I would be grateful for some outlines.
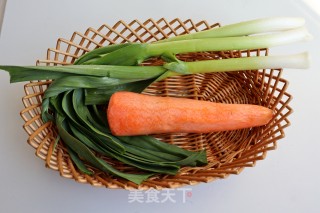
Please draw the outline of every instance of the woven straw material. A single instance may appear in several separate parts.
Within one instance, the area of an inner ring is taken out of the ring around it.
[[[44,92],[51,81],[35,81],[26,84],[24,88],[26,95],[23,99],[25,109],[21,111],[21,115],[25,122],[24,127],[29,136],[28,143],[36,149],[36,155],[45,161],[47,167],[59,171],[61,176],[73,179],[82,183],[89,183],[95,186],[104,186],[110,188],[139,189],[147,189],[152,187],[157,189],[178,187],[197,184],[201,182],[208,182],[227,177],[231,174],[238,174],[246,167],[253,167],[257,161],[265,158],[267,152],[276,148],[278,140],[284,137],[284,130],[289,124],[287,117],[293,111],[288,105],[292,96],[286,92],[287,86],[287,81],[281,78],[282,69],[263,69],[265,70],[201,74],[171,77],[160,82],[154,83],[143,92],[147,94],[161,96],[182,97],[215,102],[230,103],[257,104],[271,108],[274,112],[274,118],[265,126],[234,131],[218,132],[206,134],[170,134],[156,135],[156,137],[168,143],[172,143],[189,150],[197,150],[206,149],[209,163],[203,167],[182,167],[176,176],[164,175],[159,175],[151,178],[139,185],[126,180],[109,175],[91,168],[95,173],[92,177],[79,172],[72,162],[61,140],[53,150],[57,134],[56,128],[51,122],[43,123],[40,116],[42,99]],[[219,26],[218,22],[210,26],[206,21],[194,22],[189,19],[184,21],[177,19],[169,21],[163,18],[157,21],[150,19],[143,22],[135,20],[128,24],[122,21],[117,22],[114,26],[103,25],[97,29],[89,28],[83,33],[75,32],[70,39],[58,39],[56,47],[48,49],[46,60],[37,60],[37,65],[44,65],[51,66],[72,64],[77,58],[85,53],[98,47],[117,43],[132,42],[150,42],[182,34],[204,30]],[[260,55],[267,55],[268,49],[245,51],[207,52],[188,54],[182,54],[177,57],[184,61],[211,60],[224,58],[245,57]],[[125,171],[136,172],[134,168],[112,159],[104,158],[118,169]],[[144,65],[157,65],[163,63],[159,58],[147,60]]]

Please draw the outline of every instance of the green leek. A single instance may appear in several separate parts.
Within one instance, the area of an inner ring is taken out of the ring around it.
[[[178,36],[169,38],[164,40],[156,41],[159,43],[171,41],[184,40],[204,38],[230,37],[239,36],[244,36],[272,32],[289,30],[298,28],[304,26],[305,22],[304,18],[294,17],[271,17],[269,18],[264,18],[246,21],[228,25],[223,26],[218,28],[214,28],[207,30],[202,31]]]

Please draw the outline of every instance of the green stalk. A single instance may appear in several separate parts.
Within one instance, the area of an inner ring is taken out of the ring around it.
[[[154,56],[162,55],[166,53],[174,54],[194,52],[211,51],[243,50],[247,49],[251,49],[266,48],[288,44],[306,40],[310,38],[308,31],[303,26],[301,28],[290,30],[283,32],[264,35],[250,36],[235,37],[217,38],[208,38],[176,41],[150,44],[146,46],[147,50],[145,52],[146,58]]]
[[[264,69],[289,68],[304,69],[309,67],[309,61],[308,52],[301,53],[292,55],[280,56],[255,56],[251,57],[235,58],[216,60],[208,60],[193,62],[174,62],[163,65],[168,69],[174,72],[166,73],[166,77],[174,76],[180,74],[175,72],[175,70],[180,69],[185,69],[185,71],[191,74],[202,73],[217,72],[234,71],[255,70],[260,69]],[[161,76],[158,80],[164,79]]]
[[[304,18],[288,17],[275,17],[271,18],[265,18],[247,21],[223,26],[218,28],[211,28],[213,29],[182,35],[173,37],[155,42],[155,43],[159,43],[171,41],[184,40],[205,38],[222,37],[244,36],[249,35],[270,32],[278,31],[282,31],[297,28],[303,26],[305,22]]]

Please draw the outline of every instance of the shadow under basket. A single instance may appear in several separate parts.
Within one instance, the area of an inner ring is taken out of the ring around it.
[[[25,122],[24,127],[29,136],[28,143],[36,149],[36,155],[45,161],[47,167],[59,171],[61,176],[72,179],[82,183],[89,183],[94,186],[104,186],[110,188],[139,189],[143,190],[151,188],[161,189],[166,188],[173,188],[197,184],[201,182],[208,182],[227,177],[231,174],[238,174],[246,167],[253,167],[258,160],[263,160],[266,156],[267,152],[276,148],[278,140],[284,137],[284,129],[290,124],[287,117],[293,111],[288,105],[292,96],[286,92],[288,82],[281,78],[282,69],[264,69],[262,70],[199,74],[171,77],[151,85],[143,92],[150,95],[179,97],[225,103],[255,104],[267,107],[274,111],[274,117],[267,125],[254,128],[204,134],[180,134],[182,133],[155,135],[161,140],[192,151],[204,149],[207,151],[208,165],[201,167],[182,167],[177,175],[173,176],[167,175],[160,175],[150,178],[139,185],[94,169],[95,174],[91,176],[81,173],[72,162],[67,150],[61,140],[53,150],[57,134],[54,124],[50,122],[44,124],[41,118],[41,107],[43,95],[51,81],[39,81],[27,83],[24,88],[26,95],[23,99],[24,108],[20,113]],[[121,20],[113,26],[103,25],[97,29],[89,28],[83,33],[75,32],[70,39],[58,39],[56,47],[48,49],[46,60],[37,60],[37,65],[56,66],[72,64],[78,57],[89,51],[99,47],[117,43],[132,42],[150,42],[178,35],[219,27],[218,23],[211,25],[205,21],[195,22],[189,19],[184,21],[177,19],[170,21],[162,18],[158,20],[149,19],[143,22],[135,20],[127,24]],[[268,54],[268,49],[258,49],[256,50],[244,51],[206,52],[178,55],[179,59],[186,61],[211,60],[239,57],[247,57]],[[105,159],[118,169],[135,173],[135,169],[115,160]],[[146,65],[158,65],[163,62],[157,58],[146,61]]]

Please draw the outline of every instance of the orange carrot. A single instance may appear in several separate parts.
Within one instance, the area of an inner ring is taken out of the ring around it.
[[[245,104],[226,104],[182,98],[164,97],[159,97],[140,94],[129,92],[116,92],[111,97],[107,111],[107,116],[112,135],[120,136],[144,135],[162,133],[206,133],[210,132],[232,130],[259,126],[267,124],[271,119],[273,115],[272,110],[262,106]]]

